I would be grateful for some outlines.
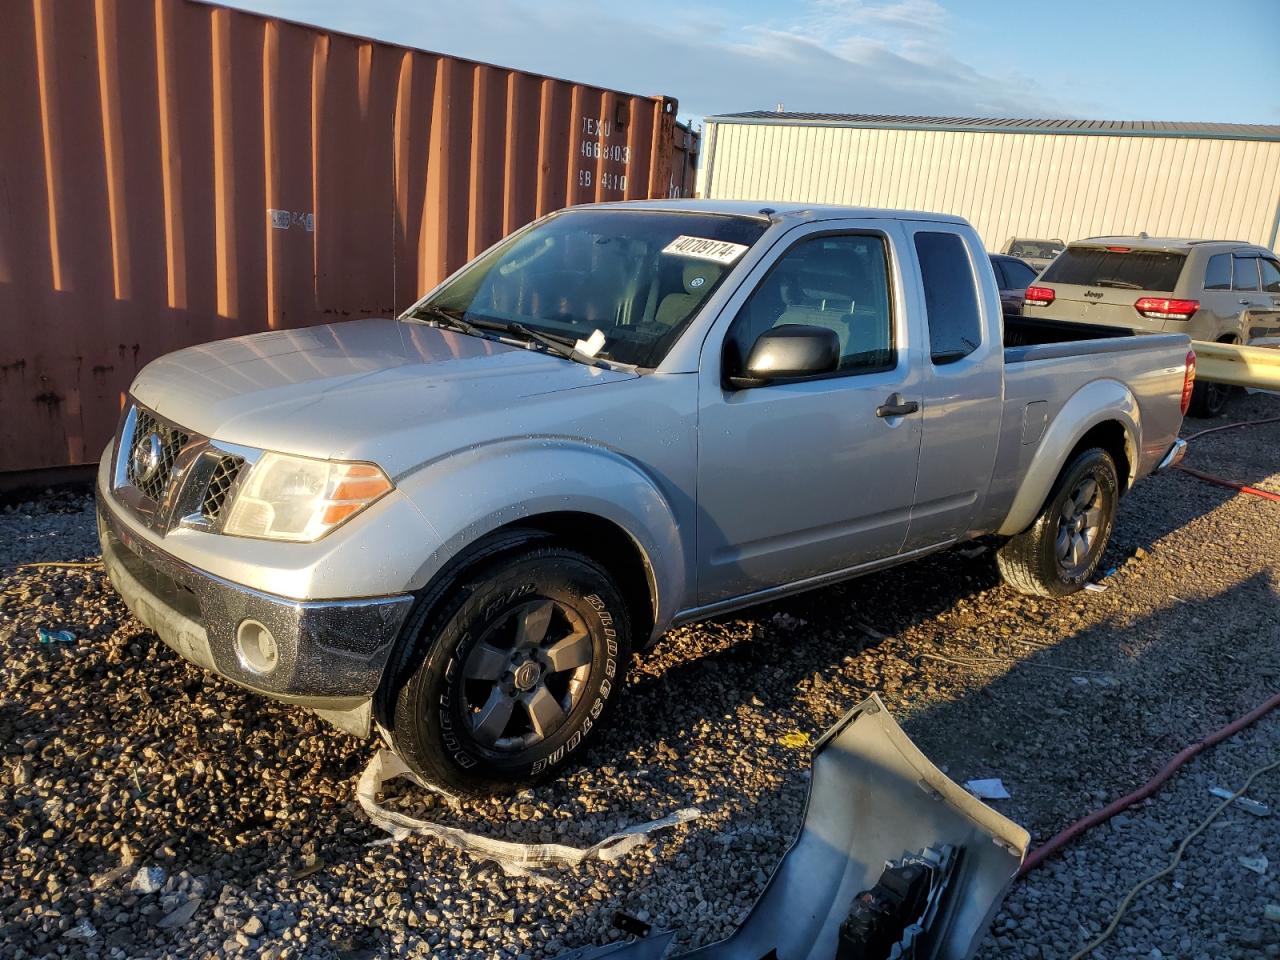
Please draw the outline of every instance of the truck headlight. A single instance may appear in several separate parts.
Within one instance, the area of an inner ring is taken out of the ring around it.
[[[253,465],[235,497],[222,532],[229,535],[304,542],[317,540],[392,490],[392,484],[380,468],[371,463],[328,461],[266,452]]]

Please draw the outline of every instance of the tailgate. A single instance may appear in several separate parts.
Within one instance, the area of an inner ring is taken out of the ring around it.
[[[1140,297],[1170,297],[1175,288],[1185,261],[1185,254],[1174,251],[1110,247],[1072,246],[1056,259],[1036,282],[1036,286],[1051,288],[1055,293],[1051,304],[1040,306],[1028,303],[1024,311],[1029,317],[1051,314],[1055,318],[1102,325],[1127,327],[1142,332],[1153,332],[1165,329],[1165,320],[1144,318],[1133,307]]]

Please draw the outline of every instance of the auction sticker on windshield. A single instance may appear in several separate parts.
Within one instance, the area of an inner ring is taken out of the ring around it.
[[[725,264],[733,263],[748,249],[748,245],[685,235],[677,237],[663,249],[662,253],[709,260]]]

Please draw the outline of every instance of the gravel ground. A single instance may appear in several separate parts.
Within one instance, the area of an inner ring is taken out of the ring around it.
[[[1000,585],[991,557],[956,552],[733,617],[673,631],[633,666],[622,707],[583,765],[560,781],[516,797],[451,808],[413,789],[395,790],[401,808],[500,838],[588,844],[623,826],[698,804],[706,814],[617,862],[552,873],[549,885],[510,876],[426,839],[369,847],[379,836],[354,801],[354,782],[373,746],[334,732],[308,713],[255,697],[184,663],[129,617],[97,568],[15,568],[21,563],[94,557],[91,501],[62,493],[0,512],[0,940],[9,956],[544,956],[617,938],[616,911],[683,932],[682,947],[718,939],[741,921],[799,826],[807,784],[808,753],[787,734],[818,734],[869,693],[878,691],[921,748],[956,779],[1001,776],[1013,797],[996,805],[1043,840],[1079,816],[1145,781],[1181,747],[1251,708],[1280,687],[1280,506],[1173,474],[1145,481],[1124,503],[1108,559],[1107,589],[1056,602],[1024,598]],[[1237,786],[1251,769],[1280,755],[1280,716],[1198,758],[1150,802],[1091,834],[1015,888],[979,956],[1067,958],[1106,925],[1124,891],[1164,862],[1171,848],[1213,808],[1208,785]],[[1264,902],[1280,902],[1280,771],[1258,779],[1250,793],[1278,811],[1266,820],[1232,809],[1189,848],[1178,871],[1139,896],[1115,935],[1095,957],[1280,957],[1280,924],[1261,920]],[[1192,445],[1191,466],[1280,490],[1279,424],[1211,435]],[[1231,407],[1233,420],[1280,415],[1280,399],[1255,394]],[[39,628],[72,630],[74,643],[40,643]],[[1269,858],[1265,877],[1240,867],[1238,856]]]

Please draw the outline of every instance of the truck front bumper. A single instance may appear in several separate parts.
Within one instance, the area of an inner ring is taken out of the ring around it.
[[[343,600],[301,601],[278,596],[224,580],[190,565],[134,534],[114,513],[107,496],[99,490],[98,525],[104,565],[109,577],[133,615],[183,658],[255,692],[313,709],[345,731],[368,735],[369,707],[394,643],[414,601],[411,595]]]

